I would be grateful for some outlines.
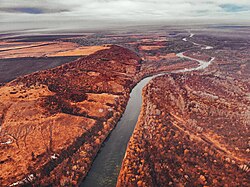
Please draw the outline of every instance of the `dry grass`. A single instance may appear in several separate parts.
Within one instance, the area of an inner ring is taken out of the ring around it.
[[[165,46],[140,46],[140,49],[143,50],[147,51],[148,50],[155,50],[163,48]]]
[[[151,61],[157,61],[161,60],[168,59],[176,58],[176,54],[174,53],[169,53],[169,54],[157,56],[146,56],[145,59]]]
[[[0,52],[0,58],[12,58],[31,57],[37,57],[48,56],[51,54],[52,54],[64,51],[73,50],[79,46],[75,44],[70,42],[36,42],[29,45],[26,44],[20,45],[20,43],[16,43],[16,46],[7,47],[6,49],[12,49],[10,50]],[[2,50],[4,49],[3,47]]]
[[[52,57],[65,56],[74,56],[89,55],[94,53],[100,50],[107,49],[109,49],[109,47],[101,46],[91,46],[87,47],[81,47],[70,50],[60,52],[48,55],[48,56]]]
[[[89,130],[93,128],[95,124],[95,120],[83,117],[70,115],[61,113],[49,116],[45,116],[44,109],[40,106],[38,104],[43,97],[53,95],[53,92],[49,91],[47,86],[43,85],[32,86],[28,89],[22,85],[12,86],[7,85],[0,88],[0,117],[4,115],[4,120],[2,120],[0,138],[0,160],[2,160],[0,178],[5,178],[7,182],[13,180],[12,176],[15,175],[15,181],[23,179],[25,174],[30,172],[28,167],[39,168],[50,160],[52,155],[48,151],[48,149],[58,154],[62,150],[73,144],[76,139]]]
[[[74,43],[68,42],[61,42],[58,41],[54,42],[31,42],[27,43],[21,42],[0,42],[0,59],[9,58],[33,57],[41,57],[46,56],[50,57],[71,56],[77,56],[88,55],[96,52],[97,51],[105,49],[109,49],[111,47],[103,46],[93,46],[81,47],[78,45]]]

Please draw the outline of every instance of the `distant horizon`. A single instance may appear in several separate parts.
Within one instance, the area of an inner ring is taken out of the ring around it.
[[[144,25],[153,25],[184,24],[188,25],[193,24],[237,24],[250,25],[250,0],[219,0],[221,1],[213,0],[208,1],[206,0],[177,0],[173,1],[169,0],[87,0],[62,0],[58,1],[54,0],[34,0],[30,1],[26,0],[0,0],[0,21],[1,25],[0,32],[33,29],[56,30],[93,29],[99,29],[120,28],[129,26]]]
[[[0,22],[1,26],[0,30],[0,34],[8,33],[13,32],[42,33],[74,33],[86,31],[87,32],[91,31],[120,30],[126,29],[130,30],[134,30],[138,27],[146,27],[144,28],[151,27],[188,27],[221,26],[239,26],[246,27],[250,26],[250,21],[247,20],[239,22],[233,22],[229,20],[214,20],[210,19],[202,20],[192,20],[188,19],[188,23],[185,19],[182,20],[175,20],[148,22],[118,22],[90,20],[75,20],[57,21],[53,21],[31,22]]]

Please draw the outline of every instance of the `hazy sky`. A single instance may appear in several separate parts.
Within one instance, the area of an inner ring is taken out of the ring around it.
[[[250,0],[0,0],[0,22],[5,22],[10,24],[15,22],[34,22],[37,24],[48,21],[58,21],[61,23],[68,20],[93,20],[107,22],[130,22],[128,21],[146,22],[175,20],[190,19],[220,19],[231,20],[235,22],[243,20],[247,21],[250,17]]]

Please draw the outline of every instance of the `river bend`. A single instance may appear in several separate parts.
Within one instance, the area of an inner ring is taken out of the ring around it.
[[[130,98],[127,105],[124,113],[122,117],[107,139],[105,141],[102,147],[96,157],[87,176],[82,182],[80,186],[83,187],[115,187],[122,163],[126,150],[128,142],[132,134],[138,119],[142,104],[142,89],[147,85],[149,81],[158,76],[163,75],[168,73],[159,73],[159,74],[145,78],[142,80],[135,86],[130,94]],[[215,58],[213,58],[209,61],[205,61],[189,57],[184,55],[184,52],[182,52],[177,54],[177,57],[184,58],[198,62],[200,66],[193,68],[185,68],[185,69],[172,72],[172,73],[176,73],[185,72],[204,69],[210,65]],[[195,45],[199,45],[203,49],[211,49],[211,46],[206,46],[191,42]],[[183,38],[184,41],[188,42],[188,38]],[[189,37],[191,38],[195,35],[191,33]]]

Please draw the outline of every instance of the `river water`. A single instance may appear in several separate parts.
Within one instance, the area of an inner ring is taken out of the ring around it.
[[[124,113],[122,117],[110,135],[105,141],[102,147],[96,157],[87,176],[82,182],[80,186],[83,187],[115,187],[117,182],[117,178],[119,174],[121,166],[126,150],[128,142],[131,136],[136,125],[141,108],[142,104],[142,90],[146,84],[147,85],[149,81],[158,76],[162,75],[167,73],[159,73],[159,74],[149,77],[143,79],[135,86],[130,94],[130,98],[127,105]],[[195,68],[191,68],[175,71],[175,73],[192,71],[204,69],[210,65],[214,59],[212,57],[210,61],[205,61],[185,56],[184,53],[177,54],[178,57],[196,61],[199,63],[199,66]],[[194,37],[191,33],[189,37]]]
[[[135,126],[137,122],[141,107],[142,103],[142,89],[149,81],[156,76],[152,76],[147,78],[146,78],[139,82],[134,88],[130,94],[130,98],[127,105],[124,113],[117,125],[111,133],[107,140],[105,140],[104,144],[94,161],[92,166],[87,176],[80,186],[83,187],[111,187],[116,185],[117,179],[121,166],[123,158],[125,154],[128,142],[133,132]]]

